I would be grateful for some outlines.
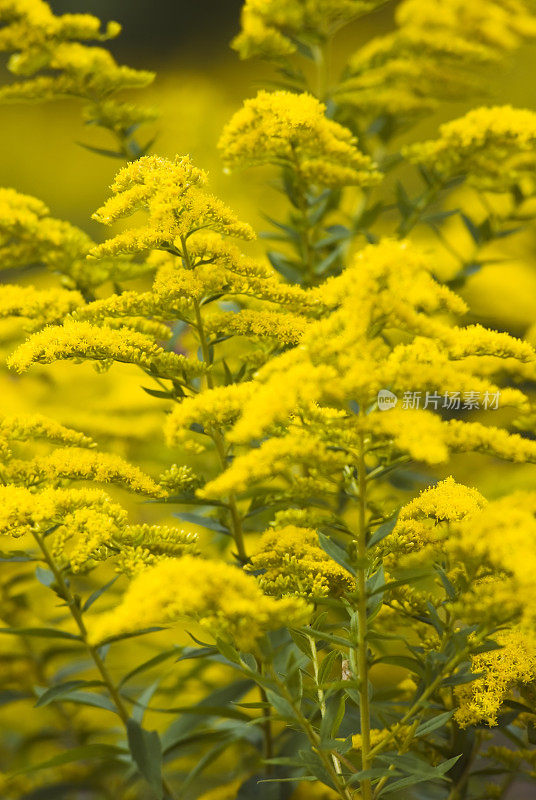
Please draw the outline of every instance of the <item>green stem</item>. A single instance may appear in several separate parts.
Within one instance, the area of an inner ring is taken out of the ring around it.
[[[126,728],[130,717],[129,713],[97,648],[89,644],[87,630],[78,601],[72,593],[48,547],[43,536],[33,530],[33,536],[41,551],[44,559],[53,574],[61,596],[65,601],[74,620],[89,654],[98,670],[114,704],[118,715]],[[175,796],[167,781],[163,778],[163,786],[169,800],[175,800]]]
[[[337,792],[342,800],[353,800],[351,790],[346,785],[343,777],[336,770],[334,764],[322,746],[320,738],[308,719],[302,712],[300,706],[296,704],[294,698],[283,681],[281,681],[273,668],[271,676],[277,685],[280,692],[290,705],[299,724],[309,741],[312,749],[319,757]]]
[[[241,517],[235,495],[231,493],[228,499],[230,526],[236,546],[238,558],[245,564],[248,560],[245,544]],[[205,332],[199,301],[194,298],[194,307],[197,331],[204,363],[209,367],[211,363],[210,350]],[[227,468],[227,456],[225,450],[225,441],[220,431],[213,429],[210,434],[216,449],[222,471]],[[182,238],[183,255],[187,267],[192,268],[185,240]],[[215,385],[212,373],[208,370],[205,377],[207,389],[213,389]]]
[[[366,585],[366,536],[367,532],[366,519],[367,503],[366,498],[367,484],[366,475],[364,434],[360,431],[359,438],[359,454],[358,469],[359,491],[359,521],[356,545],[358,563],[357,568],[357,586],[358,596],[357,609],[358,625],[357,658],[359,687],[362,769],[368,770],[371,759],[370,728],[370,709],[368,689],[368,654],[367,635],[368,631]],[[372,792],[370,779],[366,779],[361,782],[362,800],[371,800]]]
[[[422,216],[436,198],[442,186],[432,186],[426,190],[415,204],[411,212],[405,220],[402,220],[398,229],[398,237],[401,239],[407,236],[412,229],[419,223]]]
[[[308,638],[311,652],[311,658],[313,667],[315,682],[320,709],[322,719],[324,719],[326,712],[326,704],[324,691],[319,682],[319,667],[317,647],[314,638],[309,636]],[[342,772],[340,762],[336,756],[333,753],[331,756],[335,770],[339,776]]]
[[[439,687],[446,676],[450,674],[460,663],[466,659],[469,654],[469,649],[465,648],[454,656],[446,663],[444,668],[429,685],[411,707],[404,715],[397,725],[397,730],[402,725],[407,724],[415,714],[421,710],[422,705]],[[390,731],[370,752],[370,756],[373,757],[384,750],[389,743],[394,739],[397,731]],[[473,647],[486,637],[482,634],[473,644]]]
[[[271,719],[269,713],[269,709],[267,708],[263,710],[263,715],[265,718],[262,724],[264,741],[264,757],[267,761],[272,758],[274,753],[273,746],[273,736]],[[263,703],[268,704],[268,697],[265,690],[262,686],[259,686],[261,700]],[[272,765],[267,763],[266,771],[269,776],[272,772]]]

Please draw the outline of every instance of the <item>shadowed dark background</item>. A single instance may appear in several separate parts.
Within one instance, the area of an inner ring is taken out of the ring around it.
[[[122,24],[123,31],[113,51],[119,53],[123,50],[156,50],[161,57],[178,56],[181,49],[190,50],[196,46],[199,58],[214,56],[214,46],[219,50],[227,47],[229,41],[239,29],[239,17],[243,0],[165,0],[100,0],[53,0],[49,3],[56,13],[88,13],[96,15],[104,21],[116,20]]]

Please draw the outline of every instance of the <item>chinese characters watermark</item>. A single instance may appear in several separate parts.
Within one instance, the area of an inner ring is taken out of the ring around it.
[[[499,408],[500,391],[494,392],[464,391],[447,391],[442,393],[425,391],[405,391],[402,398],[401,409],[429,409],[437,411],[442,409],[452,411],[495,410]],[[387,389],[383,389],[378,392],[377,398],[378,408],[383,411],[390,410],[396,406],[399,399],[396,394]]]

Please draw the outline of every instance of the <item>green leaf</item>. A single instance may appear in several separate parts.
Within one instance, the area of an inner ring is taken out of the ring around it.
[[[291,260],[279,253],[272,251],[270,251],[266,254],[271,264],[290,284],[301,283],[301,274],[299,269],[300,263]]]
[[[437,729],[444,726],[452,717],[455,711],[447,711],[423,723],[421,723],[415,732],[414,736],[417,737],[424,736]]]
[[[77,141],[76,144],[89,151],[93,153],[107,157],[123,160],[125,159],[124,153],[102,148],[92,146],[80,141]]]
[[[157,689],[160,682],[160,678],[148,686],[141,694],[138,699],[132,712],[132,716],[133,720],[141,725],[143,722],[143,718],[148,705],[152,697]]]
[[[87,599],[84,604],[82,608],[82,612],[85,612],[118,580],[118,575],[111,580],[93,592]]]
[[[27,691],[18,690],[12,689],[7,689],[3,690],[0,690],[0,707],[24,699],[28,699],[32,697],[31,692]]]
[[[323,686],[330,683],[330,677],[334,664],[340,660],[340,652],[333,650],[323,659],[318,672],[318,682],[320,686]],[[341,671],[339,665],[339,676]]]
[[[163,800],[162,759],[162,748],[159,736],[156,731],[148,731],[142,728],[139,723],[129,718],[127,725],[127,732],[129,748],[133,759],[139,771],[153,791],[158,800]]]
[[[276,693],[275,691],[267,690],[266,693],[270,703],[279,716],[280,716],[284,719],[295,721],[296,717],[295,712],[290,702],[285,698]]]
[[[417,659],[402,655],[387,655],[375,659],[374,664],[382,663],[403,668],[417,675],[421,678],[425,678],[425,675],[423,667]]]
[[[88,687],[103,686],[103,682],[99,680],[90,681],[82,680],[73,680],[52,687],[41,693],[35,705],[37,707],[48,705],[49,703],[60,700],[69,699],[69,695],[73,692],[83,687],[86,688]]]
[[[392,532],[397,522],[398,514],[391,519],[379,526],[374,532],[369,539],[367,545],[368,548],[374,547],[376,545],[384,538]]]
[[[174,399],[174,394],[170,391],[166,391],[158,390],[142,386],[141,385],[142,390],[151,396],[160,399]]]
[[[95,743],[72,748],[36,765],[29,766],[17,771],[12,775],[26,774],[78,761],[83,761],[93,759],[102,759],[107,760],[125,755],[128,752],[123,748],[109,744],[101,744]]]
[[[219,756],[223,752],[232,744],[234,743],[234,739],[230,737],[228,739],[217,743],[204,754],[181,782],[180,792],[181,796],[184,795],[185,789],[204,771],[206,767],[213,763]]]
[[[397,181],[395,189],[396,193],[397,205],[401,215],[404,220],[409,217],[413,210],[413,204],[408,195],[404,187],[400,181]]]
[[[456,763],[462,755],[458,755],[442,763],[435,767],[429,767],[427,771],[418,772],[388,784],[381,790],[379,797],[397,790],[425,781],[440,780],[446,780],[445,775]],[[400,758],[396,756],[391,756],[391,758]]]
[[[120,688],[133,678],[170,658],[180,652],[178,646],[173,646],[172,648],[161,653],[143,662],[126,674],[121,680],[118,687]]]
[[[21,636],[32,636],[42,638],[54,638],[67,639],[77,641],[83,641],[81,636],[54,628],[20,627],[22,628],[5,627],[0,628],[0,633]]]
[[[91,692],[72,690],[62,698],[62,702],[72,702],[78,704],[102,709],[117,714],[117,710],[114,704],[106,696]]]
[[[54,575],[51,570],[44,568],[38,565],[35,570],[35,576],[38,581],[45,587],[50,587],[54,584],[55,580]]]
[[[326,712],[321,722],[320,729],[320,737],[323,742],[328,739],[335,739],[339,728],[344,717],[346,704],[346,696],[342,692],[339,698],[335,697],[329,698],[326,702]]]
[[[338,545],[331,539],[321,532],[319,532],[318,537],[320,545],[325,552],[337,563],[349,572],[352,576],[356,577],[356,572],[350,562],[346,551]]]
[[[192,730],[196,728],[204,720],[201,714],[194,714],[191,707],[179,718],[173,721],[162,737],[162,745],[164,754],[168,753],[190,736]],[[251,688],[255,684],[250,680],[239,680],[211,693],[197,704],[196,708],[214,708],[223,707],[242,698]]]
[[[31,562],[36,560],[24,551],[16,550],[11,551],[0,551],[0,563],[7,562]]]
[[[189,522],[213,531],[225,534],[229,534],[229,529],[216,520],[199,514],[187,512],[177,512],[172,515],[184,521]]]

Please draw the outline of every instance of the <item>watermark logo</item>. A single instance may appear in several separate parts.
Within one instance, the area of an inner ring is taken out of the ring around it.
[[[389,410],[395,407],[398,401],[397,395],[387,389],[381,389],[378,393],[377,398],[378,408],[383,411]]]
[[[453,411],[494,410],[499,409],[500,392],[456,391],[448,391],[441,393],[437,391],[430,392],[410,391],[405,391],[402,398],[401,409],[431,409],[436,411],[443,409]],[[388,389],[382,389],[378,392],[377,401],[379,410],[386,411],[394,408],[397,404],[399,397]]]

